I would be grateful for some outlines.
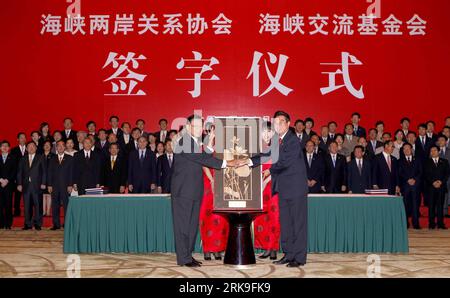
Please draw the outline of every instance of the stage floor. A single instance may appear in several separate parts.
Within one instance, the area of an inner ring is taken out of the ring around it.
[[[81,277],[232,277],[339,277],[366,277],[369,264],[367,260],[368,254],[309,254],[307,266],[299,268],[288,268],[284,266],[274,265],[268,260],[258,260],[256,265],[250,268],[242,269],[237,269],[225,266],[219,261],[204,262],[202,267],[194,269],[176,266],[174,254],[155,253],[144,255],[110,254],[80,255],[81,263]],[[43,230],[39,232],[16,229],[10,231],[0,230],[0,277],[67,277],[67,255],[62,253],[63,237],[63,231]],[[421,230],[409,232],[410,246],[410,251],[409,255],[395,254],[381,254],[381,277],[450,277],[450,230]],[[203,260],[202,255],[196,255],[197,260]]]

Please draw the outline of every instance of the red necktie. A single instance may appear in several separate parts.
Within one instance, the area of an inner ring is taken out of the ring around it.
[[[283,144],[282,143],[282,138],[280,136],[279,141],[279,145]]]

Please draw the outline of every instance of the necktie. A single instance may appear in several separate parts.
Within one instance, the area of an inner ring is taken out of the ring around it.
[[[111,162],[111,170],[115,169],[114,168],[115,162],[115,157],[112,157]]]
[[[333,154],[332,159],[333,163],[333,167],[337,166],[336,165],[336,158]]]
[[[438,159],[434,159],[434,161],[437,168],[438,165]]]
[[[32,163],[33,159],[33,158],[30,154],[29,161],[29,167],[31,168]]]
[[[309,167],[311,167],[312,161],[312,154],[309,154],[308,157],[308,163]]]
[[[86,154],[85,158],[88,160],[89,160],[90,156],[90,155],[87,151]]]
[[[168,155],[169,167],[172,167],[172,155]]]
[[[358,160],[358,166],[359,174],[362,175],[362,161],[360,160]]]
[[[424,136],[421,136],[421,139],[422,147],[426,146],[425,145],[425,140]]]
[[[140,159],[141,163],[144,161],[144,151],[141,151]]]
[[[407,159],[409,165],[410,163],[411,165],[411,159],[410,155]]]
[[[59,164],[63,163],[62,162],[63,157],[61,156],[59,156]]]
[[[387,155],[387,162],[390,173],[392,171],[391,166],[391,159],[390,155]]]
[[[166,134],[166,133],[164,130],[161,135],[161,141],[164,142]]]
[[[5,165],[6,161],[7,155],[3,155],[3,162]]]
[[[279,145],[283,144],[282,143],[282,138],[280,136],[279,141]]]
[[[440,151],[440,157],[443,158],[445,157],[445,150],[444,152],[445,148],[443,146]]]

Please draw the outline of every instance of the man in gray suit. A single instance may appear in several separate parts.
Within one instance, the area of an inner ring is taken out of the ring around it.
[[[42,192],[46,187],[46,162],[43,156],[36,153],[37,149],[37,145],[32,141],[27,144],[27,152],[29,153],[22,157],[19,163],[17,178],[17,190],[24,193],[25,222],[23,230],[27,230],[32,228],[32,222],[36,230],[41,230],[42,222],[42,215],[41,211],[42,207]]]
[[[450,149],[447,145],[447,141],[448,139],[444,134],[440,135],[439,136],[437,140],[437,145],[439,148],[439,157],[443,159],[446,159],[450,166]],[[449,204],[450,192],[450,178],[449,178],[446,183],[447,183],[447,192],[445,196],[444,203],[444,215],[445,217],[449,217],[448,208]]]
[[[307,196],[308,190],[306,169],[303,152],[299,141],[295,134],[289,128],[290,122],[290,118],[288,114],[282,111],[277,111],[274,116],[274,128],[276,133],[272,140],[272,144],[279,144],[278,150],[274,150],[273,145],[270,153],[265,153],[248,160],[238,162],[238,166],[245,164],[252,166],[257,166],[269,159],[273,160],[271,167],[263,173],[264,178],[271,176],[272,182],[272,195],[279,194],[279,204],[281,235],[281,246],[285,254],[282,259],[273,262],[278,265],[287,264],[287,267],[298,267],[306,264],[307,252]]]
[[[353,124],[349,123],[348,122],[345,126],[345,133],[343,145],[342,144],[343,147],[348,149],[348,152],[353,152],[354,149],[357,144],[358,146],[358,137],[354,135],[354,128]]]
[[[199,212],[204,189],[203,182],[203,166],[212,168],[219,169],[235,165],[235,161],[226,161],[215,158],[212,154],[213,150],[214,130],[210,133],[207,147],[205,148],[201,142],[203,130],[203,122],[200,116],[196,115],[192,115],[187,120],[186,131],[175,144],[174,148],[172,182],[171,183],[172,207],[173,220],[175,239],[175,246],[177,258],[177,264],[181,266],[198,267],[202,264],[192,257],[199,226]]]

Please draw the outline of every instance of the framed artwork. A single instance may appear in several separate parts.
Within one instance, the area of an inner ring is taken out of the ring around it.
[[[252,168],[246,166],[236,168],[226,168],[221,171],[216,171],[214,179],[214,210],[223,211],[243,211],[262,210],[263,206],[262,197],[262,177],[260,167]],[[259,153],[261,149],[261,141],[260,130],[262,123],[261,117],[214,117],[214,122],[216,138],[216,157],[227,160],[250,158]]]

